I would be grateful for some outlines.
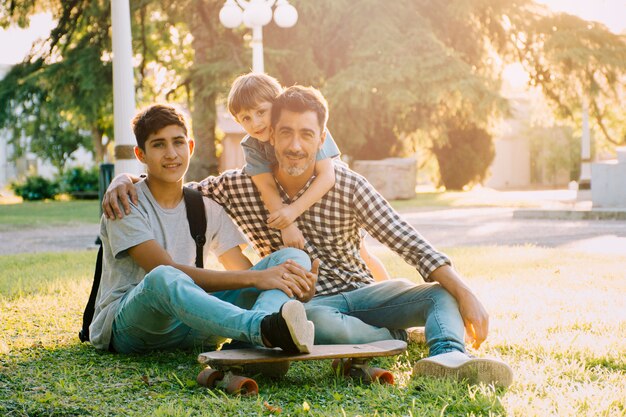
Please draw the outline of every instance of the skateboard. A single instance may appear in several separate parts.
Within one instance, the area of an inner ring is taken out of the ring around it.
[[[255,348],[226,350],[202,353],[198,356],[198,361],[209,366],[200,372],[197,378],[198,384],[209,388],[220,387],[230,394],[253,395],[258,395],[258,384],[251,378],[242,375],[246,366],[263,365],[270,365],[265,368],[283,370],[278,372],[283,375],[287,372],[290,362],[312,360],[333,359],[332,366],[336,373],[345,377],[359,379],[366,383],[376,382],[386,384],[394,384],[394,378],[392,373],[384,369],[371,367],[367,364],[373,357],[391,356],[403,353],[408,346],[405,342],[397,340],[386,340],[366,344],[344,345],[314,345],[310,353],[289,354],[279,349]]]

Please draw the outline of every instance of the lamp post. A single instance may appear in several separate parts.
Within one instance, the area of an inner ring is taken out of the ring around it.
[[[297,10],[285,0],[227,0],[220,11],[219,16],[220,21],[226,28],[235,28],[241,25],[242,21],[246,27],[252,28],[252,39],[251,44],[253,55],[253,61],[252,72],[264,73],[263,45],[262,40],[262,27],[268,24],[272,19],[272,15],[275,22],[279,27],[288,28],[294,26],[298,18]],[[276,5],[274,12],[272,13],[272,6]]]
[[[143,166],[134,156],[134,148],[135,140],[130,124],[135,112],[135,91],[132,60],[132,43],[129,0],[111,0],[112,41],[113,89],[115,154],[115,173],[129,172],[137,174],[143,172]]]

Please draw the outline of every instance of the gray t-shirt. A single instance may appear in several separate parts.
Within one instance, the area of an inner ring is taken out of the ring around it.
[[[101,282],[96,301],[94,318],[90,327],[90,341],[98,349],[108,349],[111,338],[112,326],[120,302],[123,296],[143,279],[146,273],[128,254],[128,249],[146,241],[154,240],[165,249],[177,264],[195,265],[195,243],[190,234],[184,199],[174,209],[165,209],[157,204],[145,181],[136,184],[138,199],[138,205],[131,204],[131,213],[120,220],[110,220],[103,217],[101,221],[100,235],[103,247],[103,265]],[[206,241],[204,248],[205,264],[210,251],[218,257],[230,249],[247,242],[220,205],[209,199],[204,198],[207,222]]]

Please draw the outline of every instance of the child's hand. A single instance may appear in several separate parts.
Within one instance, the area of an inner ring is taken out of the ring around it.
[[[268,218],[268,226],[272,228],[279,229],[283,229],[285,228],[294,222],[298,215],[294,209],[290,205],[282,208],[273,212]]]
[[[304,249],[304,239],[303,235],[294,222],[288,226],[282,229],[281,232],[283,243],[285,247],[292,247],[300,249]]]

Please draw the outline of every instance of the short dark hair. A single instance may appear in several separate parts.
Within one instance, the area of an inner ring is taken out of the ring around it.
[[[165,104],[155,104],[141,110],[133,119],[131,123],[138,147],[145,151],[145,142],[150,135],[170,125],[176,125],[182,127],[186,136],[188,133],[187,124],[183,114],[173,106]]]
[[[274,101],[271,114],[271,126],[275,127],[283,109],[299,113],[303,113],[307,111],[312,111],[316,113],[322,133],[325,129],[328,118],[328,103],[320,91],[312,87],[307,87],[296,85],[288,88],[278,95]]]

